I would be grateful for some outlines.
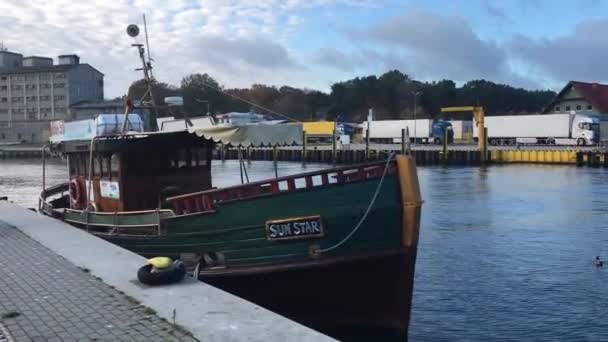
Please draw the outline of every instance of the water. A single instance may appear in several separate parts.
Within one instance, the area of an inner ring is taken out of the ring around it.
[[[486,168],[418,168],[424,201],[409,341],[608,341],[608,268],[596,269],[591,262],[597,254],[608,259],[608,170],[562,166],[511,165]],[[40,189],[41,170],[38,161],[0,161],[0,196],[4,195],[23,206],[35,207]],[[238,164],[228,160],[225,164],[216,161],[212,169],[215,187],[240,183]],[[253,162],[249,171],[251,181],[274,176],[272,162]],[[65,163],[54,161],[47,170],[47,184],[54,184],[65,179]],[[279,163],[279,175],[285,175],[303,171],[300,163]],[[306,172],[326,167],[322,164],[307,165]]]

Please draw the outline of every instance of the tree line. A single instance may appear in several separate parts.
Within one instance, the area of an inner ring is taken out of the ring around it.
[[[422,118],[435,118],[446,117],[440,112],[441,107],[481,105],[489,115],[523,114],[540,112],[557,94],[551,90],[528,90],[484,80],[472,80],[460,86],[450,80],[423,82],[412,79],[407,75],[397,70],[391,70],[378,77],[374,75],[359,77],[333,84],[329,93],[308,89],[303,89],[286,86],[276,87],[257,83],[248,88],[229,88],[222,85],[209,74],[192,74],[183,78],[179,87],[153,80],[153,94],[157,104],[163,104],[163,99],[168,96],[183,96],[184,105],[179,112],[164,110],[162,115],[172,115],[178,117],[185,115],[194,116],[231,112],[254,112],[271,116],[277,119],[283,119],[282,115],[301,121],[320,120],[324,119],[332,120],[339,116],[341,121],[361,122],[366,119],[369,108],[373,108],[375,119],[397,119]],[[139,80],[130,85],[128,97],[135,99],[140,98],[147,91],[144,80]]]

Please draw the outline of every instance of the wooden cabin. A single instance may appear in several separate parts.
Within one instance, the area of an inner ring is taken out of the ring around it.
[[[148,210],[165,207],[164,198],[189,192],[211,189],[211,161],[214,144],[211,140],[204,139],[182,130],[182,132],[161,132],[96,138],[93,144],[91,184],[91,193],[87,196],[88,189],[89,169],[91,162],[90,141],[65,141],[60,146],[61,151],[67,155],[70,184],[70,208],[75,209],[85,209],[89,202],[94,210],[102,212],[119,212]]]

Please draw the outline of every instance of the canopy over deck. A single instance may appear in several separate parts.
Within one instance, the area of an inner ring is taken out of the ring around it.
[[[279,125],[253,125],[231,126],[219,126],[208,128],[190,128],[189,131],[198,136],[215,142],[235,146],[264,146],[287,145],[301,145],[303,128],[301,123],[290,123]]]

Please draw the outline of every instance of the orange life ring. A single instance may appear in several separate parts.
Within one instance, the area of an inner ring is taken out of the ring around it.
[[[82,199],[82,195],[83,193],[81,184],[78,182],[76,178],[75,178],[70,181],[69,190],[69,195],[71,204],[73,208],[78,208],[81,203]]]

